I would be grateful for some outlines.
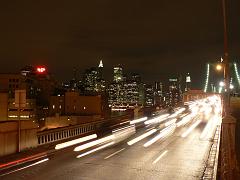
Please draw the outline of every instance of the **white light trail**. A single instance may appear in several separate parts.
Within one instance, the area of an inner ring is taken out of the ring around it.
[[[147,129],[144,131],[148,131],[154,129],[156,127],[151,127]]]
[[[127,129],[135,128],[135,125],[129,125],[131,126],[127,126],[120,128],[112,130],[112,133],[116,133],[122,131],[129,130]]]
[[[221,117],[222,116],[213,116],[208,122],[205,127],[200,136],[201,139],[208,139],[212,137],[213,137],[214,133],[215,130],[217,125],[220,123]]]
[[[137,119],[130,121],[130,124],[134,124],[145,121],[149,118],[147,117],[142,117],[144,118]]]
[[[164,114],[162,115],[161,115],[155,118],[148,120],[144,122],[145,124],[146,125],[155,123],[159,123],[167,119],[170,114]]]
[[[175,118],[165,123],[165,127],[166,127],[176,122],[178,120]]]
[[[34,166],[47,161],[50,159],[48,158],[44,158],[46,159],[41,160],[29,165],[15,170],[8,172],[4,174],[1,174],[0,177],[3,176],[14,173],[15,172],[17,172],[30,167]]]
[[[190,114],[186,116],[185,116],[182,120],[177,123],[177,127],[179,127],[186,124],[192,120],[192,115]]]
[[[170,134],[172,132],[173,132],[176,126],[174,125],[175,126],[171,126],[167,127],[160,131],[160,133],[156,136],[147,142],[142,146],[147,147],[148,147],[157,141],[161,138],[166,136]]]
[[[77,158],[80,158],[87,155],[95,152],[105,148],[114,144],[114,142],[109,142],[111,143],[108,143],[99,147],[96,148],[85,153],[78,155]]]
[[[110,135],[110,136],[105,137],[91,142],[81,145],[75,148],[74,151],[80,151],[91,147],[105,142],[108,141],[110,141],[114,139],[114,135]]]
[[[200,136],[200,139],[205,139],[210,130],[211,127],[212,129],[213,122],[213,118],[211,118],[207,123],[205,127]]]
[[[133,139],[127,142],[128,145],[132,145],[147,137],[151,135],[156,132],[158,131],[155,129],[153,129],[149,131],[136,138]]]
[[[204,110],[204,114],[207,116],[211,114],[210,113],[212,112],[212,107],[210,106],[206,106]]]
[[[166,149],[157,159],[153,161],[153,164],[156,164],[162,157],[166,155],[168,151]]]
[[[187,109],[185,108],[180,108],[180,109],[176,111],[176,112],[169,116],[169,118],[173,118],[177,116],[181,113]]]
[[[201,120],[197,120],[191,127],[190,125],[190,128],[180,136],[183,137],[183,138],[187,136],[189,133],[193,131],[193,129],[194,129],[200,124]]]
[[[105,159],[107,159],[123,151],[124,150],[126,149],[124,148],[123,148],[119,150],[104,158]]]
[[[56,145],[55,148],[56,149],[60,149],[64,148],[77,144],[93,139],[98,137],[97,136],[96,134],[93,134],[88,136],[82,137],[77,139],[62,143]]]
[[[119,123],[121,125],[129,123],[131,121],[127,121]]]
[[[184,113],[186,114],[183,114],[179,117],[182,118],[188,115],[188,113]]]

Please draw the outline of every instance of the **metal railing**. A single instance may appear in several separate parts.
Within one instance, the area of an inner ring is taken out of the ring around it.
[[[208,157],[206,165],[202,179],[211,180],[216,180],[217,176],[218,159],[219,153],[220,142],[221,132],[221,125],[218,125],[216,129],[215,134],[213,139],[213,143],[212,143]]]

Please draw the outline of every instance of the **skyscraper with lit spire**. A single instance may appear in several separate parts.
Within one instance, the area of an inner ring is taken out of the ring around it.
[[[185,91],[185,92],[190,90],[191,86],[191,80],[190,73],[187,73],[186,78]]]

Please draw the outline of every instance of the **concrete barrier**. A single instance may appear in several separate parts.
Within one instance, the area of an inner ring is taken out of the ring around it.
[[[0,157],[3,156],[15,153],[17,152],[18,142],[18,131],[17,127],[18,122],[16,121],[9,121],[5,122],[1,122],[0,125]],[[31,121],[21,121],[21,151],[29,148],[33,148],[37,146],[37,132],[38,128],[36,124]]]
[[[235,134],[236,120],[233,116],[229,115],[225,117],[224,117],[222,121],[221,136],[221,144],[220,151],[221,149],[220,158],[221,158],[220,165],[221,169],[220,170],[220,179],[223,180],[229,180],[240,179],[239,171],[238,169],[236,157],[235,147]]]

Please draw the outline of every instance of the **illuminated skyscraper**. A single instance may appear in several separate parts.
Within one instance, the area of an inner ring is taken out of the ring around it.
[[[154,90],[152,85],[146,85],[145,88],[145,105],[146,107],[150,107],[154,105]]]
[[[114,67],[113,77],[113,81],[118,83],[119,82],[123,81],[123,70],[122,66],[118,65],[119,66]]]
[[[168,92],[166,94],[166,105],[170,107],[174,107],[180,104],[182,99],[182,93],[180,85],[180,81],[179,78],[170,78],[169,81],[169,85]]]
[[[85,71],[84,80],[84,86],[85,91],[90,92],[101,92],[105,91],[105,82],[103,78],[103,63],[101,59],[98,67],[93,67]]]
[[[186,80],[185,91],[186,91],[190,90],[191,86],[191,78],[189,73],[187,73]]]
[[[154,105],[157,106],[163,106],[164,97],[163,96],[163,83],[161,82],[155,82],[154,91]]]

